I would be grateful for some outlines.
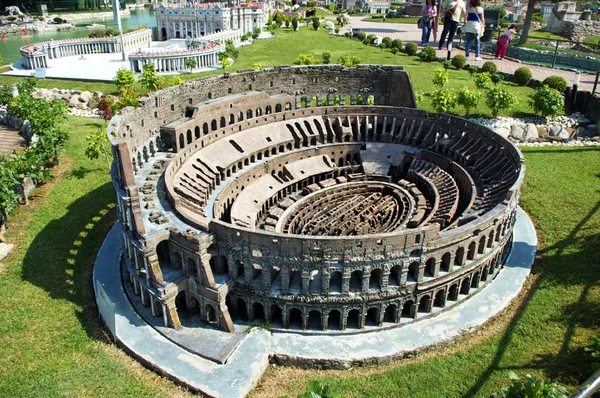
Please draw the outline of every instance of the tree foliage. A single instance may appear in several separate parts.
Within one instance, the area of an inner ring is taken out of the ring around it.
[[[135,83],[135,76],[134,72],[125,68],[120,68],[117,72],[113,81],[120,93],[126,90],[132,90]]]
[[[163,78],[157,74],[154,63],[149,62],[144,65],[142,75],[140,79],[140,82],[142,86],[146,91],[151,92],[158,90],[162,86]]]
[[[447,113],[451,111],[454,107],[456,102],[456,95],[453,90],[442,88],[434,91],[431,95],[431,102],[436,112],[441,113]]]
[[[105,159],[110,172],[110,163],[108,153],[106,147],[109,143],[106,131],[102,128],[99,127],[91,132],[87,137],[86,135],[87,146],[85,152],[86,157],[91,160],[98,159],[102,155]]]
[[[512,106],[517,104],[517,99],[508,89],[498,86],[488,88],[486,98],[486,104],[491,110],[494,117],[498,115],[499,111],[503,109],[507,109]]]
[[[463,87],[458,90],[456,99],[456,103],[460,106],[464,107],[466,111],[466,117],[469,117],[471,110],[477,107],[481,98],[481,93],[475,90],[471,90],[467,87]]]
[[[449,74],[443,69],[437,69],[434,73],[432,80],[433,84],[438,87],[442,88],[448,83],[449,79]]]
[[[534,377],[527,375],[523,381],[514,372],[510,372],[511,384],[509,387],[502,388],[498,393],[493,396],[496,398],[567,398],[567,389],[563,386],[543,380],[538,380]]]
[[[187,58],[185,61],[185,66],[190,69],[190,72],[194,71],[193,70],[197,65],[197,61],[193,58]]]
[[[553,117],[563,113],[564,105],[564,98],[563,94],[547,85],[544,85],[532,94],[530,103],[536,113],[540,113],[543,117]]]

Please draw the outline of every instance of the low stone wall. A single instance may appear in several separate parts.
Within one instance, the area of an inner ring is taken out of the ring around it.
[[[561,35],[570,40],[578,42],[582,42],[586,37],[591,36],[600,36],[600,21],[561,21],[556,28],[554,33]]]

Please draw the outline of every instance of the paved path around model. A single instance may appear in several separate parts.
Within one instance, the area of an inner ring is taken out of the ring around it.
[[[368,34],[374,34],[381,37],[389,37],[393,39],[401,39],[404,43],[409,42],[414,42],[418,44],[421,42],[421,30],[414,24],[371,22],[360,20],[364,17],[351,17],[351,27],[359,29]],[[493,54],[481,53],[482,61],[475,61],[473,52],[467,63],[480,66],[487,61],[494,61],[500,71],[512,74],[518,68],[524,66],[528,67],[531,71],[534,79],[542,81],[547,77],[552,75],[561,76],[566,79],[569,85],[572,85],[576,72],[542,66],[525,64],[515,61],[507,59],[501,60],[496,60]],[[579,86],[579,90],[583,90],[592,92],[596,74],[582,73]],[[436,50],[438,58],[446,58],[447,54],[447,50],[437,50],[438,41],[431,41],[430,43]],[[464,54],[464,49],[456,49],[452,51],[452,56],[459,54]],[[438,40],[441,33],[441,28],[438,32]],[[458,43],[457,38],[455,38],[454,45]],[[348,30],[350,27],[346,26],[344,31]]]
[[[260,329],[253,329],[240,344],[224,365],[220,365],[191,353],[170,341],[145,322],[134,310],[124,292],[119,270],[122,249],[121,226],[118,222],[109,233],[100,250],[95,264],[93,279],[99,311],[116,341],[128,352],[150,368],[209,396],[234,398],[244,396],[255,386],[268,364],[270,356],[283,363],[306,364],[316,360],[326,367],[346,367],[358,363],[367,363],[401,356],[428,346],[443,343],[471,331],[499,313],[517,296],[530,271],[535,256],[537,241],[536,232],[530,220],[522,210],[518,208],[512,250],[504,266],[492,283],[487,284],[467,300],[433,317],[425,318],[401,327],[374,332],[349,335],[326,336],[320,335],[301,335],[290,333],[273,333]]]
[[[25,140],[19,134],[17,130],[8,129],[6,126],[0,125],[0,154],[7,154],[18,148],[24,148],[27,146]]]

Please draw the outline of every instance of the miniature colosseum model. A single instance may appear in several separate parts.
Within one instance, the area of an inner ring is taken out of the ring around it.
[[[162,317],[164,325],[179,329],[183,313],[231,333],[235,321],[263,321],[270,329],[290,329],[299,333],[347,333],[395,326],[452,306],[494,279],[510,250],[515,213],[524,172],[522,155],[512,144],[485,127],[443,113],[433,116],[416,109],[410,77],[401,67],[360,66],[352,69],[336,66],[310,66],[248,71],[191,81],[141,99],[139,108],[126,110],[112,120],[109,129],[115,161],[112,174],[118,198],[118,215],[123,227],[125,278],[154,316]]]

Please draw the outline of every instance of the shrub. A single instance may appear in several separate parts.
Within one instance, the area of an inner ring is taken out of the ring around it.
[[[367,35],[366,39],[368,40],[370,44],[374,43],[374,42],[376,35],[374,34],[370,34],[368,35]]]
[[[431,98],[432,105],[435,111],[439,113],[446,113],[450,112],[455,105],[456,97],[455,93],[451,90],[442,88],[443,89],[436,90],[432,93]]]
[[[391,48],[392,46],[392,39],[389,37],[384,37],[382,40],[382,44],[383,42],[386,46],[386,48]]]
[[[496,85],[502,81],[504,80],[504,76],[498,73],[495,73],[491,75],[491,81]]]
[[[447,60],[444,60],[442,63],[443,68],[447,71],[452,65],[451,66],[451,61]]]
[[[565,387],[560,385],[543,380],[538,380],[528,374],[524,380],[519,379],[514,372],[509,372],[509,376],[512,380],[510,386],[502,388],[498,393],[493,396],[496,398],[511,398],[515,397],[534,398],[567,398],[567,391]]]
[[[544,117],[548,116],[552,117],[562,113],[564,106],[564,98],[563,94],[547,85],[545,85],[538,89],[530,96],[531,100],[530,102],[535,112],[539,112]]]
[[[564,93],[569,84],[567,82],[563,77],[559,76],[549,76],[543,81],[542,85],[546,85],[560,92],[560,93]]]
[[[456,103],[465,108],[466,112],[466,117],[470,116],[470,111],[478,106],[481,97],[481,93],[475,90],[471,90],[467,87],[463,87],[457,92]]]
[[[124,68],[119,68],[113,80],[113,82],[117,87],[120,93],[124,91],[131,91],[136,80],[134,72],[128,69]]]
[[[517,98],[512,94],[505,88],[496,86],[491,88],[487,91],[486,104],[491,110],[494,117],[496,117],[500,110],[509,108],[513,105],[517,104]]]
[[[482,66],[481,68],[481,72],[486,72],[492,75],[497,72],[497,66],[494,62],[490,61],[486,61]]]
[[[468,65],[466,68],[470,75],[471,80],[475,74],[476,74],[478,70],[477,66],[473,65]]]
[[[466,64],[466,57],[462,54],[457,54],[452,58],[451,63],[457,70],[464,68],[464,67]]]
[[[398,39],[394,39],[393,41],[392,39],[391,47],[393,48],[397,48],[398,50],[402,50],[403,46],[403,44],[402,40]]]
[[[590,345],[584,348],[585,351],[590,353],[590,355],[594,358],[600,358],[600,337],[591,337],[590,340]],[[593,371],[596,371],[600,369],[600,362],[592,362],[591,366]]]
[[[423,48],[419,54],[419,57],[422,61],[427,62],[431,62],[436,60],[437,58],[436,52],[434,48],[430,46],[427,46]]]
[[[362,41],[363,44],[367,46],[372,43],[368,40],[370,39],[366,39]]]
[[[413,56],[417,54],[418,48],[417,44],[413,42],[412,42],[405,44],[405,53],[410,56]]]
[[[58,17],[56,17],[53,19],[55,23],[60,24],[62,24],[64,22],[62,18]]]
[[[321,23],[318,17],[314,17],[312,21],[312,25],[314,30],[318,30]]]
[[[399,51],[399,49],[395,47],[392,47],[391,50],[390,50],[393,55],[396,56]]]
[[[366,33],[364,32],[358,32],[357,36],[356,36],[358,40],[362,42],[363,41],[367,38]]]
[[[313,55],[311,54],[299,54],[295,62],[295,64],[300,65],[309,65],[313,64],[314,60],[313,59]]]
[[[486,89],[489,87],[492,81],[490,76],[489,73],[485,72],[484,73],[478,74],[476,75],[475,80],[475,84],[477,88],[481,90]]]
[[[17,18],[13,16],[8,16],[7,19],[8,22],[14,22]]]
[[[332,52],[330,51],[324,51],[322,55],[324,65],[325,64],[329,64],[331,60]]]
[[[447,72],[443,69],[439,69],[435,71],[433,76],[432,81],[434,85],[441,88],[444,87],[449,80],[449,76]]]
[[[344,66],[349,67],[354,67],[359,64],[360,64],[361,60],[360,57],[356,56],[350,56],[349,54],[345,54],[339,58],[338,63]]]
[[[513,76],[514,76],[514,80],[518,85],[525,86],[529,83],[532,78],[532,74],[529,68],[525,67],[521,67],[517,69],[516,69]]]

